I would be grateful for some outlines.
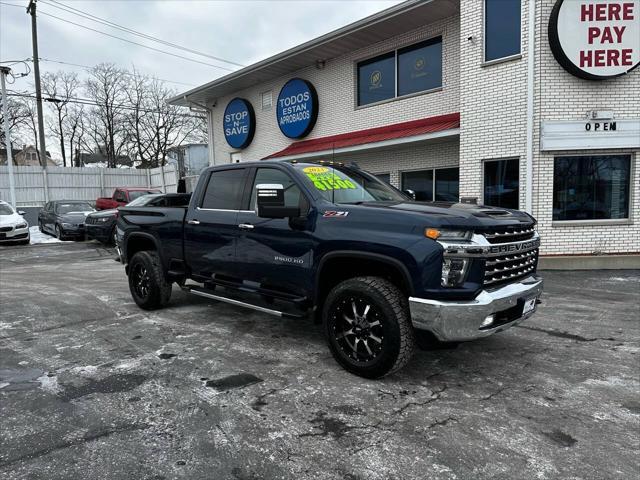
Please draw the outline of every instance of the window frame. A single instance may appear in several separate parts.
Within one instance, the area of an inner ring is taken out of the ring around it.
[[[523,4],[522,0],[518,0],[520,3],[520,25],[519,48],[519,52],[511,55],[490,60],[486,60],[487,27],[486,29],[486,15],[487,11],[486,4],[487,0],[482,0],[482,61],[481,66],[484,67],[507,62],[517,60],[522,58],[522,54],[523,40],[522,41],[523,31],[522,25],[523,17]]]
[[[293,184],[295,184],[300,192],[305,201],[306,207],[306,212],[301,212],[301,216],[307,215],[310,209],[311,203],[307,194],[302,186],[296,177],[286,170],[270,165],[263,166],[252,167],[251,171],[249,172],[247,180],[248,192],[246,200],[243,198],[243,203],[242,207],[248,207],[248,210],[240,210],[243,212],[252,212],[257,214],[255,208],[250,210],[251,204],[251,200],[253,196],[253,189],[257,174],[259,169],[269,169],[278,171],[289,177]]]
[[[573,227],[596,226],[627,225],[634,225],[633,216],[635,200],[634,195],[635,175],[636,155],[632,152],[609,152],[592,151],[590,152],[564,154],[560,153],[554,154],[552,158],[554,167],[552,171],[551,181],[552,183],[552,193],[551,212],[550,214],[552,227]],[[624,156],[629,157],[629,185],[628,208],[627,217],[618,219],[598,219],[576,220],[553,220],[553,198],[555,191],[553,184],[555,181],[555,161],[556,157],[561,157],[565,158],[572,157],[590,157],[592,156]]]
[[[460,164],[450,165],[437,167],[421,168],[402,170],[399,171],[399,177],[400,189],[403,193],[405,191],[403,175],[405,173],[419,172],[431,170],[433,172],[432,177],[432,198],[431,202],[436,202],[435,198],[436,194],[436,170],[449,169],[457,168],[460,173]],[[460,192],[458,198],[458,203],[460,200]],[[460,174],[457,178],[460,179]]]
[[[520,203],[521,205],[520,195],[523,190],[522,190],[520,170],[523,164],[519,156],[509,156],[511,157],[497,158],[482,159],[482,172],[481,189],[480,204],[486,205],[485,201],[485,182],[486,178],[485,165],[490,162],[509,161],[513,160],[518,161],[518,206],[514,210],[520,210]],[[506,207],[494,207],[497,208],[508,208]]]
[[[444,34],[442,31],[425,38],[398,46],[398,47],[380,52],[373,56],[364,57],[356,59],[353,63],[354,79],[354,109],[357,110],[400,100],[408,99],[417,96],[442,91],[445,86],[445,69],[446,63],[445,58],[446,54],[444,46]],[[442,59],[441,57],[442,71],[441,86],[430,89],[398,96],[398,52],[434,40],[440,36],[442,47]],[[395,82],[394,97],[362,105],[359,104],[359,65],[390,54],[394,53],[394,78]]]

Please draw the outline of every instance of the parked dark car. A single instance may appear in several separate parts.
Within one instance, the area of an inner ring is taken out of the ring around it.
[[[115,238],[116,232],[115,227],[118,216],[118,209],[110,209],[95,212],[88,215],[86,219],[85,226],[88,239],[95,239],[106,244],[115,244]],[[154,194],[149,194],[139,197],[126,205],[132,207],[141,206],[172,207],[179,207],[188,206],[190,200],[191,194],[165,194],[158,193]]]
[[[95,211],[91,204],[87,201],[69,200],[49,201],[38,214],[38,226],[41,232],[55,235],[58,239],[63,240],[70,238],[79,239],[83,239],[85,235],[85,220],[87,215]]]

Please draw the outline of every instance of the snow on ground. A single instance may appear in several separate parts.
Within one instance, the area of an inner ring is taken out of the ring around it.
[[[55,243],[62,242],[55,237],[45,233],[40,232],[38,226],[33,226],[29,228],[31,240],[31,244]]]

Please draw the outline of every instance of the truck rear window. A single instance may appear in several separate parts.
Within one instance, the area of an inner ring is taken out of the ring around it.
[[[246,169],[241,168],[227,170],[213,171],[209,178],[205,193],[202,200],[201,207],[207,209],[240,210],[242,196],[245,184]]]

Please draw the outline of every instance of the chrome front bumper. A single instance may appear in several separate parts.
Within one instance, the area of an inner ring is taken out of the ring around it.
[[[494,289],[482,291],[474,300],[466,301],[442,301],[410,297],[409,302],[413,326],[417,329],[431,331],[440,341],[465,341],[485,337],[516,325],[533,314],[535,310],[523,315],[521,311],[512,319],[514,313],[524,301],[539,297],[543,289],[543,279],[534,274],[518,282],[510,284]],[[496,314],[496,318],[509,315],[509,321],[497,321],[495,326],[482,327],[483,321],[491,314]]]

